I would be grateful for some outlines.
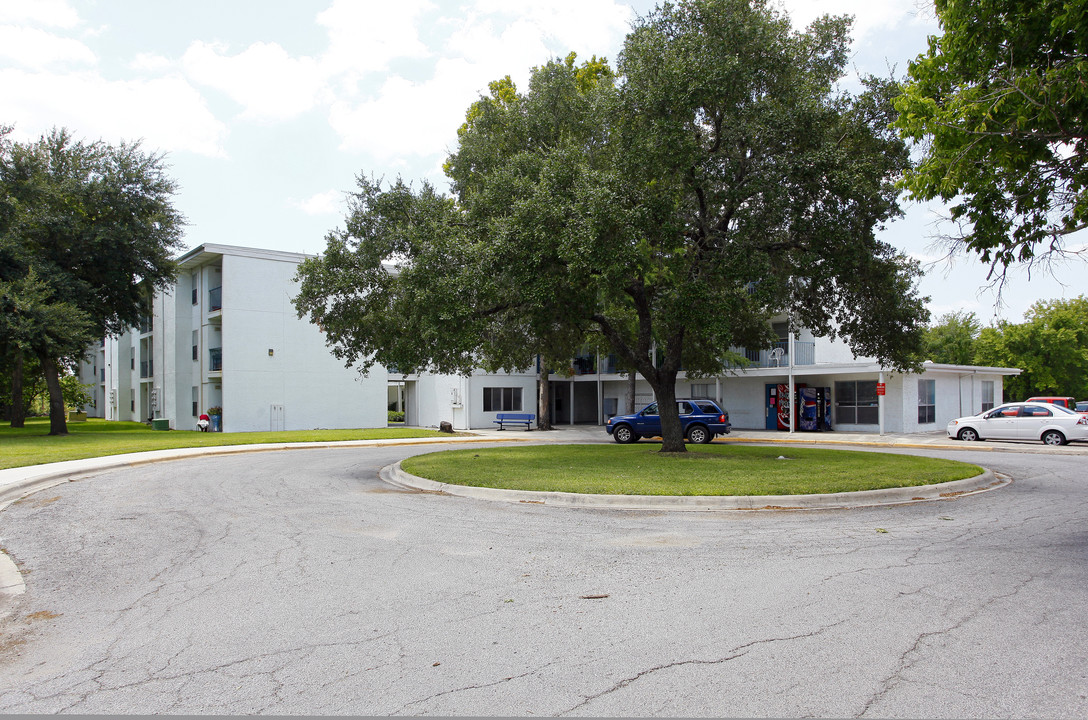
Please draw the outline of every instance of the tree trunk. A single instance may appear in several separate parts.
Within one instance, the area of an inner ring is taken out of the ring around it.
[[[682,427],[680,422],[675,390],[676,372],[658,372],[658,387],[655,387],[655,396],[657,401],[662,431],[663,442],[661,452],[686,452]]]
[[[49,435],[68,435],[66,423],[64,400],[60,383],[60,372],[59,367],[55,359],[47,357],[40,357],[41,363],[47,386],[49,397],[50,430]]]
[[[538,418],[537,425],[539,430],[553,430],[550,418],[550,383],[548,369],[544,365],[544,361],[540,359],[540,368],[538,374]]]
[[[634,413],[636,409],[635,407],[637,374],[635,371],[630,371],[627,376],[626,392],[625,396],[626,408],[626,413]]]
[[[24,428],[26,411],[23,394],[24,366],[22,349],[16,349],[14,354],[12,372],[11,404],[10,409],[10,427],[15,428]]]

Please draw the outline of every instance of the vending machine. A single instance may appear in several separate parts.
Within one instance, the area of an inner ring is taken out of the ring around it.
[[[831,430],[831,399],[830,388],[812,387],[799,388],[799,429],[807,431],[822,431]]]

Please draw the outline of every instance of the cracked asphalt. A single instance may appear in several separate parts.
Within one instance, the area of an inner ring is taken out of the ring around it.
[[[1083,456],[910,450],[977,463],[1013,477],[1012,485],[976,496],[903,506],[847,510],[685,513],[563,508],[488,502],[394,489],[377,479],[380,467],[429,448],[377,447],[258,453],[167,462],[85,476],[24,498],[0,513],[0,544],[22,571],[27,590],[0,626],[0,712],[575,716],[1088,717],[1088,505]]]

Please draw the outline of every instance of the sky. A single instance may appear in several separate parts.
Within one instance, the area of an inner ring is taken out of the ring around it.
[[[509,75],[523,89],[532,67],[574,51],[579,57],[604,56],[614,63],[632,22],[654,9],[653,0],[551,0],[532,2],[509,0],[296,0],[278,3],[253,0],[0,0],[0,124],[14,125],[14,139],[31,142],[54,127],[67,127],[78,139],[141,142],[145,152],[161,153],[180,187],[174,204],[187,217],[186,246],[216,243],[316,254],[324,249],[326,232],[341,225],[357,175],[447,185],[440,166],[456,145],[456,132],[470,104],[487,90],[488,82]],[[1034,301],[1075,297],[1088,291],[1083,257],[1066,260],[1048,269],[1015,270],[999,296],[986,280],[987,267],[969,255],[950,258],[936,239],[941,206],[904,203],[905,216],[888,224],[881,238],[922,262],[926,274],[919,286],[935,318],[953,311],[973,311],[984,325],[1001,318],[1018,323]],[[858,74],[904,75],[909,61],[926,50],[927,37],[941,32],[927,0],[781,0],[797,30],[823,13],[854,15],[851,69],[842,86],[854,90]]]

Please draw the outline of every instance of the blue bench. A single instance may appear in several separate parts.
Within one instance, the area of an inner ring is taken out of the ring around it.
[[[500,425],[500,430],[504,430],[504,424],[524,424],[526,431],[530,430],[530,425],[535,419],[535,415],[527,413],[499,413],[493,422]]]

